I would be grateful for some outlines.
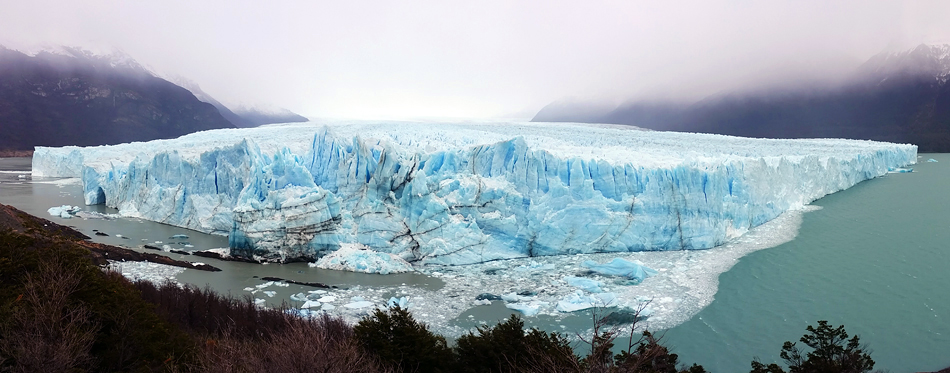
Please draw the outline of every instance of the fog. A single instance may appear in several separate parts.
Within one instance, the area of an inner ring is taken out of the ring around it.
[[[490,1],[470,2],[422,1],[369,1],[330,2],[213,0],[209,1],[0,1],[0,43],[13,48],[28,49],[43,45],[70,45],[96,50],[120,49],[159,74],[185,76],[225,104],[266,104],[284,107],[307,116],[361,118],[436,118],[529,117],[551,101],[573,98],[603,102],[619,102],[631,99],[693,100],[725,90],[835,79],[882,50],[903,50],[921,43],[950,43],[950,24],[942,19],[950,12],[950,3],[939,1],[697,1],[693,2],[615,1],[568,2],[564,1]]]

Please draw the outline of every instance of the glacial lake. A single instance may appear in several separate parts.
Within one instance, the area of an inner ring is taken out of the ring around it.
[[[786,243],[746,255],[719,277],[718,291],[711,303],[685,322],[660,333],[684,363],[700,363],[710,372],[747,372],[754,356],[766,363],[776,361],[783,341],[798,341],[808,325],[824,319],[835,325],[844,324],[850,334],[858,334],[873,352],[876,368],[899,372],[933,371],[950,366],[950,216],[950,154],[922,154],[912,173],[886,175],[813,202],[821,208],[804,214],[797,237]],[[35,215],[77,228],[98,242],[135,247],[144,243],[201,249],[227,247],[227,237],[202,234],[181,228],[133,219],[99,220],[59,219],[48,216],[47,208],[64,204],[82,205],[81,186],[29,178],[29,158],[0,159],[0,203],[11,205]],[[176,258],[207,263],[224,269],[218,274],[189,270],[177,275],[178,280],[244,296],[242,289],[260,285],[260,277],[271,276],[359,289],[397,285],[428,290],[441,289],[451,277],[437,278],[420,274],[370,275],[321,270],[299,263],[284,265],[257,265],[169,255]],[[547,323],[546,318],[527,319],[530,325],[573,334],[572,327],[583,327],[588,316],[580,315],[574,320]],[[512,312],[497,304],[465,312],[459,317],[500,318]],[[277,296],[264,298],[272,305],[302,289],[271,287]],[[84,210],[105,213],[117,212],[103,206],[82,206]],[[381,291],[378,297],[399,296],[398,289]],[[111,233],[108,237],[94,236],[94,229]],[[175,234],[189,235],[188,239],[170,239]],[[932,157],[940,162],[925,162]],[[116,232],[128,238],[115,237]]]

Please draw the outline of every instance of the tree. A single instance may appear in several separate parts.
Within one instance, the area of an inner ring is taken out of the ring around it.
[[[449,372],[454,371],[454,356],[444,337],[432,333],[424,324],[414,320],[409,311],[397,306],[389,309],[378,309],[371,315],[361,320],[354,328],[354,334],[359,344],[368,351],[377,355],[381,362],[396,367],[399,371],[408,372]]]
[[[806,354],[793,343],[789,341],[784,342],[780,356],[787,364],[791,373],[862,373],[871,371],[875,363],[867,352],[866,346],[862,346],[857,335],[850,339],[843,325],[836,328],[821,320],[816,328],[810,325],[806,328],[807,333],[799,340],[813,350]],[[771,364],[767,366],[758,361],[753,360],[751,373],[778,373],[785,372],[776,364]]]
[[[459,370],[465,372],[519,372],[542,371],[550,372],[563,371],[578,371],[577,360],[569,341],[558,333],[547,333],[532,327],[526,334],[522,319],[513,313],[508,320],[491,327],[487,326],[477,328],[478,335],[470,333],[459,338],[455,350],[459,363]]]

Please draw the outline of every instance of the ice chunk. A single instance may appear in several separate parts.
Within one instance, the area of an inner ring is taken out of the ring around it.
[[[370,250],[365,246],[358,244],[343,244],[340,249],[322,258],[311,266],[324,269],[351,271],[356,272],[386,274],[407,272],[412,270],[411,265],[400,257],[392,254]]]
[[[48,213],[52,216],[57,216],[66,219],[72,218],[72,215],[77,213],[82,209],[78,206],[63,205],[61,206],[52,207],[48,209]]]
[[[521,312],[524,316],[529,317],[537,315],[539,313],[542,302],[536,302],[520,303],[507,303],[506,306],[507,308]]]
[[[170,237],[170,239],[188,239],[189,237],[189,236],[182,234],[175,234]]]
[[[597,307],[601,308],[610,307],[614,307],[618,305],[618,300],[616,294],[612,293],[601,293],[586,295],[579,291],[569,295],[556,303],[556,310],[562,312],[572,312]]]
[[[345,308],[356,309],[369,307],[374,305],[374,303],[369,301],[357,301],[345,304],[344,306]]]
[[[313,308],[318,308],[322,305],[321,304],[320,302],[311,300],[307,300],[301,307],[306,309]]]
[[[603,282],[581,277],[565,277],[565,281],[571,286],[581,289],[588,292],[594,293],[598,293],[602,292],[601,286],[605,286]]]
[[[492,302],[490,300],[484,299],[475,299],[477,300],[473,301],[473,305],[477,306],[486,305],[491,305]]]
[[[500,296],[502,297],[500,298],[506,302],[516,302],[527,301],[533,299],[533,297],[520,295],[513,292],[511,292],[511,293]]]
[[[621,258],[614,258],[611,262],[603,264],[599,264],[593,261],[585,261],[581,265],[588,268],[592,271],[601,274],[611,276],[620,276],[639,281],[642,281],[646,278],[657,274],[657,271],[644,266],[638,263]]]
[[[936,159],[930,158],[927,161],[927,162],[932,163],[937,163],[938,161]]]
[[[264,291],[263,293],[269,297],[274,297],[276,294],[276,292],[274,291]]]
[[[331,303],[336,301],[336,297],[332,296],[324,296],[318,299],[318,301],[322,303]]]
[[[398,298],[394,297],[391,297],[388,302],[387,305],[389,308],[393,308],[397,306],[403,309],[408,309],[409,305],[410,305],[409,301],[409,297],[402,297]]]
[[[727,242],[755,227],[821,197],[917,162],[917,146],[867,141],[827,139],[776,140],[641,130],[567,123],[454,123],[328,122],[320,129],[311,124],[198,132],[176,139],[96,147],[36,148],[33,159],[34,175],[82,177],[85,202],[118,208],[121,214],[212,233],[229,234],[230,255],[278,261],[315,258],[350,244],[361,244],[376,252],[390,254],[415,264],[468,264],[502,259],[600,252],[707,249]],[[388,261],[379,256],[365,266],[372,272],[375,260]]]

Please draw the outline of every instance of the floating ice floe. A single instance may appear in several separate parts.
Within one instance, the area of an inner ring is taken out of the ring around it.
[[[311,267],[326,269],[356,272],[384,274],[408,272],[412,270],[411,265],[401,258],[393,254],[369,250],[366,246],[358,244],[342,244],[340,249],[327,255],[320,259],[315,263],[310,263]]]
[[[597,307],[601,308],[614,307],[618,305],[618,299],[616,294],[612,293],[600,293],[588,295],[584,295],[583,291],[578,291],[568,296],[557,302],[556,306],[556,310],[562,312],[574,312]]]
[[[564,279],[569,285],[583,290],[589,292],[594,293],[598,293],[602,292],[603,282],[590,279],[586,278],[569,276]]]
[[[82,210],[80,206],[63,205],[61,206],[52,207],[47,210],[51,216],[57,216],[66,219],[72,218],[74,213],[75,214]]]
[[[646,278],[657,274],[657,271],[642,265],[642,263],[633,262],[622,258],[616,258],[608,263],[602,264],[592,261],[585,261],[581,264],[592,271],[603,275],[612,276],[619,276],[638,281],[642,281]]]
[[[524,316],[529,317],[536,316],[540,311],[541,307],[547,305],[547,302],[535,301],[530,302],[508,303],[505,305],[507,308],[521,312]]]
[[[397,298],[392,296],[387,303],[388,308],[393,308],[397,306],[403,309],[408,309],[410,305],[409,297],[403,297]]]
[[[365,301],[357,301],[349,303],[343,305],[343,307],[353,309],[357,309],[369,307],[373,306],[374,304],[373,302],[367,301],[363,300]]]
[[[93,211],[78,211],[73,214],[77,217],[85,219],[95,219],[112,220],[116,219],[120,216],[116,214],[105,214]]]
[[[931,163],[935,163],[939,162],[935,159],[931,158],[927,160],[927,162]]]

